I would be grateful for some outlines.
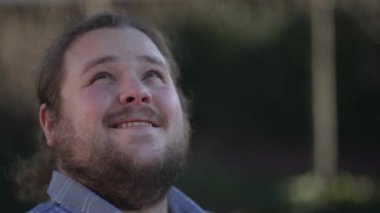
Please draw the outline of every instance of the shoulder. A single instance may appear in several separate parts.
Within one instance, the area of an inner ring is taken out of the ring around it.
[[[36,206],[32,209],[27,212],[28,213],[68,213],[72,212],[70,211],[61,205],[55,202],[49,201],[47,202],[41,203]]]
[[[199,205],[186,195],[178,189],[176,187],[172,187],[169,191],[168,195],[169,207],[171,213],[205,213],[208,211],[203,210]]]

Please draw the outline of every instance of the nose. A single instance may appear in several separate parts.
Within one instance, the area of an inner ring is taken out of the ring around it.
[[[146,104],[150,104],[152,100],[152,97],[150,93],[143,83],[137,79],[131,79],[123,83],[124,85],[120,86],[122,87],[119,97],[119,103],[122,105],[137,105],[137,106]]]

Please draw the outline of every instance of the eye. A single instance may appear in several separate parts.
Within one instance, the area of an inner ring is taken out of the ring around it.
[[[114,78],[112,74],[105,72],[100,72],[96,74],[95,74],[91,81],[91,83],[93,83],[97,81],[104,80],[113,80]]]
[[[158,71],[154,70],[150,70],[146,72],[145,72],[143,76],[143,80],[145,80],[151,78],[158,78],[162,80],[163,78],[162,74]]]

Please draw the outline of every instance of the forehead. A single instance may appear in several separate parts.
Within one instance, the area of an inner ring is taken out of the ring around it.
[[[94,59],[109,56],[125,59],[132,59],[138,57],[142,57],[146,56],[154,58],[162,62],[167,68],[167,63],[164,57],[150,38],[140,31],[134,28],[128,27],[121,28],[102,28],[90,31],[76,38],[69,46],[64,55],[64,65],[65,67],[83,68],[84,65]]]

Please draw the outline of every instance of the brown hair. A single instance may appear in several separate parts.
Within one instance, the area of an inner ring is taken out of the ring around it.
[[[60,93],[61,81],[64,75],[63,64],[64,54],[71,43],[80,36],[90,31],[101,28],[114,28],[129,27],[134,28],[142,32],[148,36],[158,48],[170,65],[171,74],[179,95],[184,114],[187,117],[187,101],[181,90],[177,85],[180,73],[171,51],[169,43],[165,38],[162,33],[150,25],[139,22],[135,19],[121,14],[101,13],[72,27],[65,32],[47,49],[40,65],[37,70],[37,92],[39,104],[46,104],[48,109],[53,112],[55,118],[59,118],[60,114]],[[52,171],[55,167],[54,157],[46,143],[45,137],[41,130],[37,152],[29,159],[17,161],[14,168],[13,175],[18,186],[17,196],[21,199],[27,201],[39,201],[47,199],[46,189],[50,180]]]

